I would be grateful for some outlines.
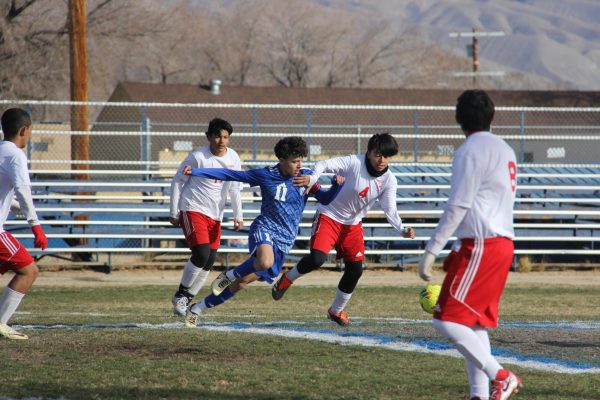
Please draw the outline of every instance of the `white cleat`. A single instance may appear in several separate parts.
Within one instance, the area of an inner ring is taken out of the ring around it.
[[[184,323],[186,328],[193,328],[197,327],[198,322],[200,315],[195,313],[190,310],[193,306],[192,304],[187,310],[186,312],[185,319]]]
[[[522,381],[520,377],[509,371],[509,375],[506,379],[502,380],[492,380],[492,392],[489,400],[505,400],[510,398],[512,394],[517,393],[522,385]]]
[[[175,294],[172,299],[173,311],[174,315],[181,316],[185,316],[186,314],[187,307],[189,302],[189,299],[185,296]]]
[[[211,283],[211,287],[213,295],[218,296],[228,287],[231,285],[232,281],[226,276],[226,272],[225,271],[221,273],[220,273],[216,279]]]
[[[9,326],[5,324],[0,324],[0,337],[4,337],[8,339],[17,340],[24,340],[28,339],[28,336],[22,333],[17,331]]]

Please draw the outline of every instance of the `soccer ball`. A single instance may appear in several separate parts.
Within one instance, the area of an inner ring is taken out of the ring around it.
[[[420,304],[423,310],[428,313],[433,314],[436,305],[441,291],[441,286],[434,284],[428,284],[420,293],[419,298]]]

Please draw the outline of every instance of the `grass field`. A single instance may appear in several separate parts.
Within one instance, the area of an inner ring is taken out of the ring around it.
[[[182,319],[169,315],[173,285],[132,287],[34,287],[11,322],[30,336],[30,341],[0,341],[0,370],[4,371],[0,395],[8,398],[127,399],[468,399],[468,386],[463,363],[430,325],[428,316],[418,307],[417,294],[421,286],[385,287],[359,286],[347,311],[355,323],[349,328],[341,328],[323,318],[335,290],[331,287],[294,287],[281,302],[272,302],[268,286],[251,287],[224,305],[209,312],[198,329],[183,329]],[[492,344],[503,363],[523,376],[524,388],[514,399],[600,399],[600,304],[597,287],[519,287],[507,287],[501,307],[502,325],[491,333]]]

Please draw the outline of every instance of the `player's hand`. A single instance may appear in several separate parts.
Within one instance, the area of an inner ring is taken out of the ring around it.
[[[233,227],[234,231],[240,231],[244,226],[244,224],[243,220],[234,220],[234,222]]]
[[[192,175],[192,167],[190,166],[185,166],[183,170],[183,174],[186,175]]]
[[[305,187],[309,185],[310,181],[310,177],[309,175],[301,174],[302,175],[297,175],[293,177],[292,182],[293,182],[293,186],[300,187]]]
[[[422,279],[426,281],[430,281],[432,276],[432,269],[435,259],[435,255],[432,253],[426,250],[424,254],[419,263],[418,270],[419,275]]]
[[[47,243],[48,245],[47,239],[40,225],[35,225],[31,227],[31,228],[34,235],[34,246],[42,249],[44,251],[47,247]]]
[[[179,227],[180,225],[180,221],[179,217],[169,217],[169,222],[174,226]]]
[[[340,175],[335,175],[332,179],[332,184],[334,180],[335,182],[335,183],[341,186],[344,182],[345,181],[345,177]]]
[[[411,227],[407,227],[403,229],[402,233],[402,237],[407,238],[414,239],[415,235],[415,232],[413,228]]]
[[[10,210],[14,215],[20,218],[25,216],[24,215],[18,203],[19,202],[17,202],[13,200],[11,203]]]

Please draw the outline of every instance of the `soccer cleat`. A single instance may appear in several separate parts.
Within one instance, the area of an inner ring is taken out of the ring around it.
[[[226,276],[226,272],[225,271],[221,273],[218,276],[211,284],[212,293],[216,296],[218,296],[233,282]]]
[[[350,321],[348,317],[345,313],[346,312],[342,311],[338,314],[334,313],[331,308],[327,310],[328,317],[329,319],[335,322],[341,326],[346,326],[350,324]]]
[[[198,322],[200,315],[195,313],[191,311],[192,307],[196,304],[194,304],[189,307],[188,307],[185,315],[185,319],[184,323],[187,328],[193,328],[197,327]]]
[[[28,339],[28,336],[22,333],[17,331],[9,326],[5,324],[0,324],[0,337],[4,337],[8,339],[19,340],[24,340]]]
[[[289,280],[285,272],[280,279],[272,286],[272,298],[275,300],[280,300],[289,287],[293,284],[293,281]]]
[[[508,399],[512,394],[517,393],[519,389],[522,385],[522,381],[520,377],[509,371],[508,372],[509,374],[507,378],[502,380],[492,380],[492,392],[489,400],[504,400]]]
[[[186,314],[187,307],[190,300],[188,297],[177,292],[175,294],[172,299],[173,311],[174,314],[180,316],[185,316]]]

